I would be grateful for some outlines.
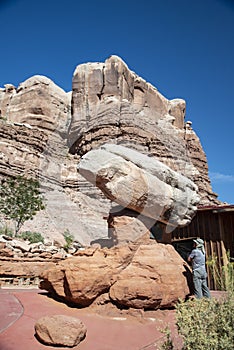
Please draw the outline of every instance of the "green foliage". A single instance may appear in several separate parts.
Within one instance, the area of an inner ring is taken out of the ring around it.
[[[71,234],[70,233],[68,229],[63,233],[64,238],[66,242],[66,243],[63,248],[67,251],[68,251],[68,250],[71,246],[74,241],[74,236]]]
[[[165,342],[162,344],[161,349],[162,350],[173,350],[174,346],[173,348],[173,343],[171,337],[171,332],[169,328],[167,327],[161,332],[165,334],[166,338]]]
[[[224,300],[218,301],[215,299],[197,299],[179,303],[176,308],[177,314],[177,325],[179,334],[183,337],[184,345],[182,350],[233,350],[234,338],[233,318],[234,312],[234,300],[233,293],[229,293]]]
[[[14,235],[14,234],[13,230],[6,225],[5,226],[0,228],[0,235],[5,235],[11,237],[15,236]]]
[[[0,187],[0,211],[4,218],[8,220],[14,220],[16,224],[15,227],[15,234],[17,235],[18,231],[25,221],[32,219],[35,214],[39,211],[45,208],[41,194],[39,188],[39,183],[37,180],[24,178],[24,177],[20,176],[14,179],[9,177],[7,180],[2,180]]]
[[[23,231],[25,232],[19,232],[21,233],[17,236],[20,238],[24,240],[28,240],[31,243],[35,243],[42,242],[43,244],[44,240],[44,237],[40,234],[42,233],[27,231]]]
[[[234,342],[234,290],[233,286],[234,272],[234,264],[230,260],[229,253],[226,265],[219,269],[217,262],[217,258],[209,259],[208,261],[208,265],[213,274],[214,279],[221,289],[227,291],[223,300],[218,301],[216,298],[206,299],[207,298],[190,300],[186,302],[179,302],[176,307],[176,321],[179,334],[182,336],[184,345],[182,350],[232,350]],[[163,345],[162,350],[169,350],[173,349],[173,345],[169,332],[166,328],[164,332],[167,337]]]

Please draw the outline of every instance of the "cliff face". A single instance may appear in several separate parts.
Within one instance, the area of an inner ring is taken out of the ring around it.
[[[40,76],[36,76],[27,80],[16,88],[11,85],[7,85],[0,92],[0,108],[1,112],[0,127],[0,177],[22,175],[39,178],[46,201],[46,210],[38,213],[34,220],[25,223],[23,230],[37,231],[56,239],[68,230],[83,244],[88,244],[92,239],[107,235],[107,224],[103,217],[109,209],[109,201],[105,200],[101,207],[97,205],[93,195],[100,199],[98,195],[99,190],[86,188],[86,182],[77,173],[76,167],[78,162],[77,157],[69,154],[67,144],[67,130],[69,126],[71,117],[71,94],[64,91],[47,78]],[[78,193],[78,186],[82,191]],[[93,225],[97,225],[94,231]]]
[[[0,90],[0,177],[26,174],[32,176],[39,176],[47,201],[47,211],[39,213],[33,221],[25,224],[25,229],[39,230],[53,236],[68,230],[83,243],[88,243],[94,239],[107,236],[107,223],[103,217],[108,215],[111,204],[98,189],[91,185],[78,174],[76,168],[81,156],[105,143],[120,144],[158,159],[169,167],[194,181],[198,186],[201,199],[200,204],[205,205],[218,203],[216,196],[212,191],[208,174],[207,160],[199,139],[189,124],[184,123],[186,103],[181,99],[169,100],[160,94],[157,89],[132,72],[119,57],[112,56],[103,63],[89,63],[78,66],[74,72],[72,96],[61,89],[46,77],[36,76],[29,78],[17,88],[9,84]]]
[[[121,144],[127,147],[132,148],[151,157],[155,157],[168,166],[191,179],[198,185],[201,198],[200,205],[216,203],[216,196],[212,191],[208,174],[207,159],[197,136],[192,129],[190,124],[184,122],[186,107],[185,101],[181,99],[169,100],[159,93],[157,89],[128,69],[125,63],[118,56],[112,56],[103,63],[90,63],[81,65],[76,68],[73,79],[72,108],[73,112],[69,132],[70,152],[81,156],[90,150],[96,148],[105,143],[112,143]]]

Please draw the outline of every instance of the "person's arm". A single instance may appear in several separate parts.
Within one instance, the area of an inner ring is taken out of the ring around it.
[[[187,262],[191,262],[195,255],[194,251],[192,251],[190,255],[189,255],[187,260],[189,261]]]

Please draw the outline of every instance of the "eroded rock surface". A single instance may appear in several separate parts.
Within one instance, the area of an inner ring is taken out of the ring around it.
[[[120,306],[137,308],[152,309],[173,306],[176,301],[180,298],[184,299],[189,293],[187,277],[189,277],[189,270],[185,263],[172,246],[154,243],[155,244],[137,244],[125,246],[99,249],[90,248],[78,253],[75,257],[67,259],[51,269],[43,272],[40,277],[44,280],[41,283],[41,288],[49,291],[53,294],[67,301],[72,302],[80,306],[88,306],[99,296],[108,292],[110,300]]]
[[[92,149],[96,149],[106,143],[121,144],[153,158],[157,157],[161,162],[195,182],[201,199],[200,205],[217,204],[217,199],[211,188],[206,157],[199,140],[190,123],[184,124],[186,104],[182,99],[167,100],[157,89],[130,70],[118,56],[111,56],[103,63],[87,63],[78,66],[74,72],[72,94],[63,90],[46,77],[38,75],[30,78],[16,87],[8,83],[0,91],[0,177],[24,175],[40,178],[47,204],[46,210],[37,214],[33,220],[25,223],[24,230],[37,231],[51,238],[61,237],[67,230],[84,245],[94,240],[108,238],[107,218],[112,204],[99,189],[77,173],[76,166],[79,158]]]
[[[103,220],[103,216],[108,214],[110,202],[101,197],[99,189],[87,187],[87,181],[77,174],[76,163],[73,156],[68,153],[67,140],[67,133],[71,117],[71,93],[67,93],[46,77],[40,76],[34,76],[21,83],[17,88],[8,83],[0,92],[0,178],[10,176],[24,175],[39,178],[46,201],[46,209],[38,213],[33,220],[27,221],[22,228],[25,231],[39,232],[46,237],[53,239],[63,239],[64,232],[71,234],[83,244],[89,244],[91,240],[107,235],[107,223]],[[101,202],[102,206],[96,205]],[[76,194],[78,188],[80,193]]]
[[[191,220],[195,213],[199,202],[198,190],[196,185],[190,180],[184,176],[176,172],[156,159],[119,145],[106,144],[97,150],[92,150],[82,157],[78,167],[79,173],[95,185],[96,184],[109,199],[118,203],[124,207],[134,210],[143,215],[175,226],[188,224]]]
[[[157,158],[167,166],[189,178],[197,184],[201,198],[200,205],[216,201],[216,196],[212,191],[208,174],[207,160],[198,138],[192,131],[191,127],[186,126],[184,121],[186,109],[186,102],[181,99],[168,100],[154,87],[129,69],[125,63],[117,56],[111,56],[103,63],[88,63],[77,66],[73,78],[72,108],[73,112],[69,133],[70,152],[81,156],[92,149],[96,149],[105,143],[116,143]]]

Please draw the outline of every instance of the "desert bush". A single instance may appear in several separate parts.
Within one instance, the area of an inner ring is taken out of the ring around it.
[[[37,243],[42,242],[43,244],[44,240],[44,237],[40,234],[42,233],[27,231],[23,231],[25,232],[21,232],[18,236],[20,238],[24,240],[28,240],[31,243]]]
[[[182,336],[184,345],[182,350],[233,350],[234,338],[233,320],[234,310],[234,301],[233,294],[229,293],[226,298],[221,301],[214,299],[196,299],[185,302],[178,303],[176,307],[177,317],[177,325],[179,334]]]
[[[66,242],[66,243],[63,248],[67,251],[68,251],[68,250],[71,246],[74,241],[74,236],[71,234],[70,233],[68,229],[63,233],[64,238]]]
[[[163,350],[173,350],[174,348],[170,330],[167,326],[162,332],[166,337],[166,339],[162,345],[161,345],[160,349]]]
[[[186,301],[180,301],[176,306],[176,321],[178,332],[183,337],[183,346],[182,350],[233,350],[234,338],[234,263],[232,263],[228,252],[227,257],[227,264],[220,269],[219,268],[217,262],[217,258],[214,257],[208,260],[208,265],[216,282],[220,290],[226,291],[225,295],[221,301],[214,298],[210,299],[197,299]],[[167,337],[163,345],[162,350],[169,350],[173,349],[173,345],[170,334],[164,332]]]
[[[6,225],[2,227],[0,227],[0,235],[5,235],[11,237],[15,236],[14,235],[14,234],[13,230]]]

